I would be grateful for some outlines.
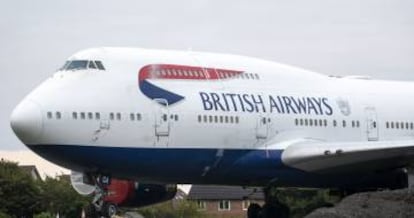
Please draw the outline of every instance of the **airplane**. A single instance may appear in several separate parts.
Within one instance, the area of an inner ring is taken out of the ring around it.
[[[188,51],[175,51],[135,48],[102,47],[83,50],[69,57],[64,66],[26,96],[14,109],[11,116],[11,127],[20,140],[31,150],[46,159],[74,171],[73,181],[79,192],[95,195],[91,209],[103,214],[117,211],[116,205],[104,201],[108,196],[108,188],[113,180],[126,180],[138,190],[136,197],[146,204],[140,183],[148,192],[146,196],[153,204],[171,198],[175,184],[216,184],[242,186],[280,187],[332,188],[349,192],[382,188],[398,188],[407,187],[407,168],[413,163],[414,149],[414,104],[409,100],[414,98],[414,87],[412,82],[375,80],[364,76],[335,77],[261,59],[235,55]],[[255,205],[249,207],[249,217],[254,217],[269,204],[267,200],[262,209]]]

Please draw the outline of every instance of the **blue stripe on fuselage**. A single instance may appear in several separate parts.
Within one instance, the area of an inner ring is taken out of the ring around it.
[[[233,185],[248,186],[265,186],[272,182],[279,186],[312,187],[351,187],[357,185],[359,176],[353,177],[353,180],[349,180],[349,175],[334,175],[328,176],[304,172],[284,165],[281,160],[282,150],[264,150],[226,149],[221,152],[217,149],[162,148],[122,147],[67,145],[27,145],[30,149],[46,159],[70,169],[87,172],[97,172],[111,175],[118,178],[131,179],[146,182],[180,183]]]
[[[90,171],[99,171],[120,177],[133,178],[162,181],[193,182],[213,181],[217,183],[231,183],[235,181],[242,183],[250,182],[253,178],[256,184],[259,180],[268,181],[272,179],[283,166],[280,159],[281,155],[281,150],[275,150],[266,152],[262,150],[224,150],[220,159],[218,149],[194,149],[172,148],[137,148],[93,146],[59,145],[33,145],[29,146],[32,150],[45,158],[70,169]]]

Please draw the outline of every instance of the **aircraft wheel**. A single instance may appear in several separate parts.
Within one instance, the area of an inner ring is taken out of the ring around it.
[[[88,218],[97,218],[98,216],[98,215],[97,211],[94,205],[92,204],[87,205],[84,209],[85,217]]]
[[[118,207],[114,204],[109,202],[105,202],[102,208],[102,211],[101,212],[104,217],[106,217],[110,218],[115,215],[116,215],[118,211]]]
[[[247,212],[247,217],[250,218],[258,218],[262,217],[260,215],[262,209],[260,205],[255,203],[253,203],[249,205]]]

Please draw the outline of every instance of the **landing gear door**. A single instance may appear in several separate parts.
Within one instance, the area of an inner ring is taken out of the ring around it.
[[[154,109],[155,125],[154,123],[155,131],[155,135],[157,138],[162,137],[168,137],[170,132],[169,110],[168,105],[168,101],[165,99],[154,99]]]
[[[377,119],[377,115],[376,111],[374,107],[368,107],[366,108],[365,109],[366,118],[367,128],[367,137],[368,141],[377,141],[379,137],[378,123]]]
[[[259,115],[257,118],[256,123],[256,139],[267,139],[268,135],[269,127],[269,121],[267,117],[263,115]]]

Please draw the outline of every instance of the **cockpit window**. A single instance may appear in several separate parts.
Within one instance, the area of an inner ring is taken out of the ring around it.
[[[105,69],[101,61],[95,61],[95,62],[98,67],[98,69],[102,70],[106,70]]]
[[[78,70],[87,69],[87,67],[88,61],[86,60],[73,60],[75,61],[71,61],[71,62],[67,67],[65,70]]]
[[[105,70],[105,69],[101,61],[95,60],[74,60],[70,61],[67,61],[62,68],[58,69],[62,71],[64,70],[68,71],[70,70],[74,71],[77,70],[94,69]]]
[[[70,61],[66,61],[65,64],[58,70],[65,70],[68,66],[70,63]]]
[[[95,61],[89,61],[89,63],[88,68],[92,69],[96,69],[97,68],[94,62]]]

